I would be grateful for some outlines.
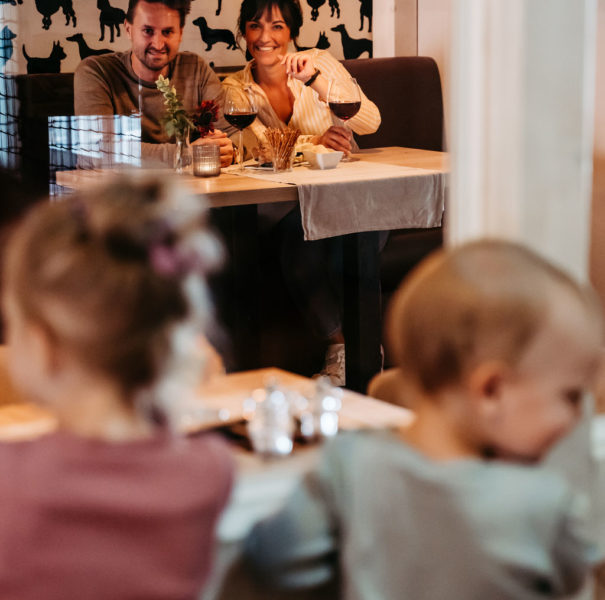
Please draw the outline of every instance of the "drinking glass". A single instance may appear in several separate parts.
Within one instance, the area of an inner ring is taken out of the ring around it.
[[[331,80],[328,91],[328,105],[335,116],[345,122],[357,114],[361,106],[361,92],[357,81],[353,78],[348,78],[343,80]],[[348,154],[343,158],[343,162],[356,160],[350,157],[350,153],[346,153]]]
[[[223,111],[224,116],[227,121],[239,130],[239,140],[238,144],[239,162],[239,170],[243,172],[243,147],[242,134],[244,129],[253,123],[257,114],[257,109],[256,104],[252,95],[248,90],[234,87],[227,87],[224,94]]]

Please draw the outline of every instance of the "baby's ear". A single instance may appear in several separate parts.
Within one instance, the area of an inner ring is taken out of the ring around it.
[[[472,369],[467,379],[467,388],[476,409],[487,415],[491,414],[499,409],[502,397],[503,387],[507,379],[510,375],[510,367],[502,361],[498,360],[492,360],[480,363]]]

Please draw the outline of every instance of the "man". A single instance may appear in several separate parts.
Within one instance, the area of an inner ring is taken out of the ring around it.
[[[189,13],[191,0],[129,0],[125,29],[132,46],[130,51],[89,57],[81,61],[75,72],[74,83],[75,115],[120,115],[141,114],[142,143],[142,158],[172,163],[175,145],[170,143],[161,122],[165,109],[163,94],[156,88],[155,82],[160,75],[170,78],[186,111],[191,113],[202,100],[213,100],[221,106],[222,88],[217,76],[201,57],[191,52],[179,52],[186,15]],[[227,134],[234,135],[237,131],[221,117],[214,134],[196,140],[192,144],[219,144],[222,167],[233,162],[233,145]]]

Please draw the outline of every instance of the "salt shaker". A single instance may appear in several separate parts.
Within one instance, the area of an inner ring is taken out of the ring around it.
[[[305,410],[300,413],[301,431],[302,435],[309,439],[320,437],[330,437],[336,434],[339,428],[339,414],[342,404],[342,390],[338,387],[333,386],[328,377],[321,377],[317,379],[314,394],[310,400]]]
[[[290,454],[293,448],[294,422],[288,398],[285,392],[273,383],[269,383],[264,391],[258,390],[254,392],[252,398],[247,400],[248,410],[251,414],[248,424],[248,432],[254,451],[267,456],[282,456]],[[252,402],[254,402],[253,413],[250,409]]]

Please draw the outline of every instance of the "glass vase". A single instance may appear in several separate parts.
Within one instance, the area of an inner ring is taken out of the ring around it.
[[[189,134],[189,130],[188,128],[179,133],[175,137],[175,143],[174,168],[177,174],[183,174],[191,171],[192,159],[192,153]]]

